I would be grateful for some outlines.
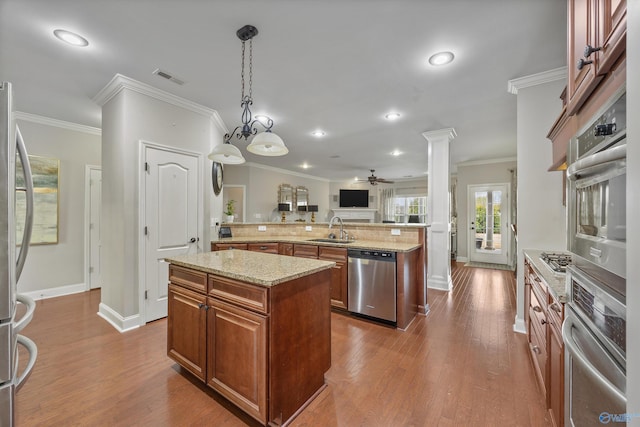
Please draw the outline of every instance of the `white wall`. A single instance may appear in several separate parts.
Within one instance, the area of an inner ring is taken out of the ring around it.
[[[523,249],[566,250],[566,210],[562,203],[563,193],[562,172],[547,172],[552,162],[551,142],[545,137],[560,113],[562,106],[559,97],[566,83],[563,79],[520,89],[517,95],[517,166],[518,174],[517,207],[518,244],[517,267],[517,306],[516,329],[524,333],[524,302]]]
[[[24,138],[28,154],[59,159],[59,185],[58,244],[31,246],[18,287],[19,293],[28,293],[35,298],[46,297],[84,290],[84,204],[85,164],[101,165],[101,138],[99,134],[86,132],[23,120],[17,120]]]
[[[457,257],[464,261],[468,260],[468,232],[470,225],[468,217],[468,202],[467,191],[469,185],[504,183],[510,183],[511,177],[510,169],[515,169],[517,165],[516,160],[496,160],[495,162],[462,164],[457,165],[457,185],[456,189],[457,219]]]
[[[241,185],[246,185],[246,210],[245,214],[246,222],[280,222],[280,214],[277,210],[278,192],[279,186],[284,183],[295,186],[305,186],[309,191],[309,204],[319,205],[319,211],[316,215],[316,222],[326,221],[325,217],[328,215],[328,205],[329,181],[325,179],[252,163],[246,163],[241,165],[226,165],[224,169],[224,184]],[[299,217],[297,213],[288,213],[287,222],[293,221]],[[306,214],[308,220],[311,214]]]
[[[130,90],[126,84],[121,90],[113,90],[114,95],[105,101],[102,112],[103,134],[102,155],[103,209],[102,274],[103,284],[101,313],[103,305],[129,324],[141,322],[139,271],[139,241],[140,237],[138,201],[140,192],[138,187],[141,164],[139,152],[141,140],[200,153],[204,156],[201,165],[203,178],[201,192],[204,210],[200,214],[202,223],[199,227],[203,236],[197,249],[208,251],[210,238],[209,222],[212,193],[211,176],[211,163],[206,157],[213,145],[221,142],[223,132],[213,124],[212,116],[197,112],[188,107],[158,99],[138,90]]]
[[[635,118],[627,121],[628,139],[632,143],[628,144],[627,195],[627,229],[628,233],[627,244],[627,381],[627,413],[640,414],[640,348],[640,335],[637,330],[640,323],[640,266],[638,262],[640,255],[640,224],[637,220],[640,216],[640,199],[637,189],[630,183],[640,183],[640,123],[637,119],[640,115],[640,0],[627,1],[628,12],[627,23],[628,27],[627,48],[627,118]],[[636,427],[640,426],[640,417],[635,416],[628,425]]]

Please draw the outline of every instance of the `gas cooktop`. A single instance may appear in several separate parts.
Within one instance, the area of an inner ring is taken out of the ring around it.
[[[572,259],[570,254],[563,253],[547,252],[542,252],[540,255],[540,259],[548,265],[551,270],[558,273],[566,273],[566,267],[572,263]]]

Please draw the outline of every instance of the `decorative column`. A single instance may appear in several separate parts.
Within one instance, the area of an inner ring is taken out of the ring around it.
[[[428,201],[427,206],[429,226],[427,230],[428,259],[427,270],[427,287],[447,291],[452,289],[451,271],[450,224],[450,174],[449,170],[450,158],[449,142],[455,138],[456,133],[453,127],[439,130],[426,132],[422,134],[428,143]]]

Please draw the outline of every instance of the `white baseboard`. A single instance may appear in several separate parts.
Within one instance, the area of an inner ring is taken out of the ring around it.
[[[452,290],[452,281],[450,276],[448,280],[443,278],[427,278],[427,289],[434,289],[439,290],[448,291]]]
[[[25,292],[18,292],[35,300],[39,300],[62,296],[83,292],[86,290],[86,283],[79,283],[81,284],[68,285],[57,287],[44,289],[35,291]]]
[[[513,331],[518,333],[525,334],[527,333],[525,325],[524,319],[519,318],[516,314],[515,321],[515,322],[513,326]]]
[[[468,257],[457,257],[456,260],[458,262],[467,263],[469,261]]]
[[[132,316],[124,317],[108,306],[103,303],[99,303],[99,310],[97,314],[108,322],[117,330],[122,333],[140,327],[140,315],[138,314]]]

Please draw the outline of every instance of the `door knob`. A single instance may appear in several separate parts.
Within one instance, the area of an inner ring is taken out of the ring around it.
[[[189,242],[189,243],[193,243],[197,241],[198,240],[194,237],[190,239]]]

